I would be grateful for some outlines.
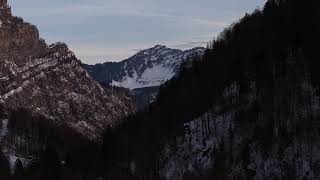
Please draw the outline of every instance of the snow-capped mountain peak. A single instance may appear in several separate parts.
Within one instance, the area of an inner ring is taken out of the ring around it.
[[[160,86],[160,85],[174,77],[179,70],[182,63],[188,60],[193,56],[198,55],[203,55],[205,48],[199,47],[184,51],[176,49],[171,49],[161,45],[157,45],[152,48],[140,51],[140,52],[128,59],[117,63],[108,63],[91,66],[86,66],[89,73],[98,81],[115,86],[125,87],[131,90],[140,88]]]

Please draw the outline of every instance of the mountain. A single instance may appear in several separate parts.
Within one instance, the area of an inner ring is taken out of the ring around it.
[[[157,44],[155,47],[141,51],[133,56],[123,61],[117,63],[113,62],[108,62],[103,64],[89,65],[84,65],[90,75],[97,81],[105,84],[109,84],[115,86],[127,88],[131,90],[139,91],[144,93],[133,93],[133,95],[138,101],[138,106],[143,107],[150,102],[155,100],[155,94],[157,94],[159,86],[174,77],[180,70],[181,65],[195,56],[202,56],[206,48],[199,47],[184,51],[176,49],[171,49]],[[142,90],[146,88],[146,92]],[[150,89],[154,89],[151,93]],[[140,99],[146,99],[143,101]],[[151,101],[146,101],[148,99]]]
[[[121,87],[127,88],[131,90],[136,89],[159,86],[176,75],[179,71],[182,63],[196,55],[203,55],[205,48],[200,47],[184,51],[179,50],[175,49],[170,49],[164,46],[156,45],[155,47],[145,50],[143,50],[131,57],[125,60],[118,63],[112,62],[108,62],[103,64],[91,65],[87,65],[85,66],[89,74],[96,80],[103,83]]]
[[[320,40],[319,1],[313,0],[308,1],[290,0],[268,0],[262,9],[256,9],[252,14],[247,14],[237,22],[228,27],[210,44],[201,61],[195,61],[192,67],[181,72],[179,77],[173,79],[161,88],[157,101],[146,110],[128,118],[129,120],[115,131],[106,134],[111,135],[116,141],[105,141],[105,147],[114,147],[106,152],[109,162],[120,161],[122,165],[120,170],[126,169],[128,173],[124,174],[118,173],[115,166],[106,178],[124,177],[155,179],[215,179],[219,180],[230,179],[284,179],[315,180],[320,179],[319,167],[320,157],[320,108],[319,93],[320,81],[320,60],[318,43]]]
[[[101,137],[105,128],[117,126],[122,118],[134,112],[132,101],[129,95],[124,93],[120,93],[111,87],[103,87],[98,83],[92,79],[80,62],[64,43],[56,43],[48,46],[43,39],[39,38],[39,33],[37,27],[29,23],[24,22],[22,18],[15,17],[11,15],[11,9],[5,0],[0,0],[0,84],[1,126],[0,131],[2,144],[13,153],[18,146],[29,147],[29,140],[36,132],[36,124],[43,123],[47,123],[48,133],[54,128],[67,129],[78,136],[91,141],[101,141]],[[60,133],[61,140],[68,139]],[[34,137],[34,142],[40,141]],[[38,135],[36,136],[40,138],[45,138]],[[15,139],[20,139],[20,141],[15,141]],[[40,130],[45,133],[44,129]]]
[[[57,128],[61,132],[44,113],[38,116],[28,108],[10,110],[7,120],[8,105],[21,102],[16,100],[2,103],[4,107],[0,109],[2,121],[1,126],[0,141],[5,140],[4,147],[11,144],[18,145],[29,154],[31,145],[41,142],[54,143],[39,154],[39,161],[31,161],[30,168],[23,169],[23,165],[29,162],[24,159],[17,160],[14,179],[168,179],[200,179],[231,180],[246,179],[250,180],[279,179],[316,180],[320,179],[320,75],[319,68],[320,14],[318,0],[303,1],[299,0],[268,0],[263,8],[246,15],[226,29],[213,41],[209,44],[202,57],[194,57],[193,65],[181,69],[178,76],[168,81],[162,86],[155,102],[146,109],[126,117],[117,127],[105,129],[102,145],[92,144],[63,153],[62,147],[69,146],[69,142],[78,143],[79,139],[74,139],[65,143],[55,136],[42,136]],[[127,91],[118,87],[109,87],[97,85],[106,92],[125,100]],[[1,178],[10,176],[7,167],[9,163],[0,152]],[[7,64],[10,77],[1,79],[6,80],[21,71],[14,71],[14,65]],[[70,132],[77,132],[62,128],[63,140],[70,138]],[[24,92],[24,86],[4,97],[16,96],[17,92]],[[34,42],[26,50],[38,52],[39,48],[31,48],[38,43]],[[21,55],[14,53],[16,60],[28,53]],[[37,54],[43,58],[42,50]],[[60,52],[61,45],[54,52]],[[54,82],[50,80],[50,86],[54,86]],[[10,45],[11,49],[15,49],[15,45]],[[37,148],[42,149],[44,143]],[[137,88],[135,93],[141,93]],[[40,138],[34,138],[34,133]]]

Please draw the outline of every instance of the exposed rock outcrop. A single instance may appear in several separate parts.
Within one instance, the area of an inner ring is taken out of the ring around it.
[[[35,26],[25,22],[20,18],[12,16],[10,7],[5,0],[0,0],[0,101],[6,110],[23,107],[34,113],[40,114],[51,120],[56,125],[69,127],[85,137],[92,140],[98,140],[105,127],[117,125],[120,119],[134,111],[130,97],[124,98],[119,96],[113,91],[107,91],[99,84],[91,78],[83,67],[81,63],[69,49],[66,44],[58,43],[48,46],[43,39],[40,38],[38,30]]]

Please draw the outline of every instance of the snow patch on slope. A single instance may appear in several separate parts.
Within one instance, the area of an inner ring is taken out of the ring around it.
[[[127,60],[124,61],[120,72],[114,76],[110,85],[123,87],[131,90],[136,89],[142,88],[159,86],[174,77],[179,71],[180,67],[182,63],[191,59],[194,55],[202,56],[205,50],[204,48],[195,48],[190,50],[184,51],[174,49],[170,49],[163,46],[158,45],[153,48],[148,49],[140,52]]]
[[[163,65],[159,64],[145,70],[140,77],[138,76],[136,70],[131,78],[128,74],[124,77],[123,78],[121,82],[113,81],[110,85],[124,87],[130,89],[130,90],[147,87],[159,86],[165,82],[171,79],[175,74],[174,69],[170,67],[164,67]]]

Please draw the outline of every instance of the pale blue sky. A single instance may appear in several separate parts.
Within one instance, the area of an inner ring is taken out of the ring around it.
[[[157,44],[165,45],[169,47],[184,49],[191,48],[197,46],[203,46],[227,26],[241,17],[247,12],[251,12],[258,7],[262,7],[266,0],[26,0],[9,0],[14,15],[21,16],[27,21],[38,26],[42,37],[49,43],[59,41],[66,42],[69,46],[83,62],[91,64],[108,61],[117,61],[122,60],[134,54],[140,49],[151,47]]]

